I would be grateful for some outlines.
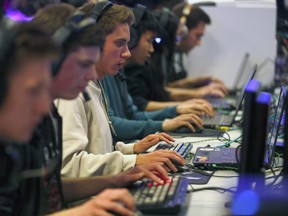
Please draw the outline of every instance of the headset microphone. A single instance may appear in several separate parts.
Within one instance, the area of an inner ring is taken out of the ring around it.
[[[87,102],[91,100],[91,98],[89,94],[85,89],[82,93],[84,98],[85,102]]]
[[[151,64],[151,60],[149,59],[145,61],[145,65],[150,65]]]
[[[125,81],[126,79],[125,75],[119,71],[117,75],[121,81]]]

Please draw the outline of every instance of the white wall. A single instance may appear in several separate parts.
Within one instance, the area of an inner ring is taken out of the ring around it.
[[[207,26],[205,35],[202,40],[202,45],[193,49],[188,55],[185,64],[190,76],[205,75],[212,75],[221,79],[225,82],[228,87],[231,87],[239,67],[241,59],[244,53],[248,51],[250,55],[251,64],[255,63],[259,64],[267,58],[275,59],[276,53],[276,41],[275,37],[276,23],[276,8],[275,3],[268,2],[261,4],[257,4],[253,1],[248,3],[236,4],[231,2],[224,4],[219,4],[215,7],[201,7],[208,13],[212,20],[212,25]],[[274,70],[273,62],[269,61],[262,69],[257,72],[257,78],[266,85],[273,80]]]

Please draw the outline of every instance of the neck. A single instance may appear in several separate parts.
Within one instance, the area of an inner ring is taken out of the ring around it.
[[[105,73],[101,68],[97,67],[97,64],[96,67],[97,80],[101,80],[105,77]]]

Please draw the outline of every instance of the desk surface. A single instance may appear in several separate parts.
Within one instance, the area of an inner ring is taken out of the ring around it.
[[[197,191],[197,189],[204,188],[212,187],[216,187],[234,190],[235,192],[238,182],[238,175],[236,172],[229,170],[220,170],[215,172],[207,184],[198,185],[194,184],[191,184],[188,189],[192,191],[187,194],[186,200],[182,207],[181,211],[177,216],[188,216],[192,215],[203,216],[210,216],[208,215],[216,216],[231,215],[230,208],[225,206],[230,204],[234,194],[227,191],[226,192],[219,190],[205,190]],[[193,142],[193,148],[191,152],[194,153],[198,147],[203,147],[209,145],[212,147],[223,145],[226,141],[221,141],[214,137],[190,137],[176,138],[175,136],[176,141]],[[233,140],[241,135],[241,131],[239,130],[229,131],[230,140]],[[234,147],[238,146],[237,142],[230,145]],[[196,191],[192,192],[194,188]]]
[[[231,200],[232,195],[230,192],[226,192],[213,190],[206,190],[193,192],[193,189],[187,196],[186,202],[184,203],[181,211],[178,215],[191,215],[204,216],[211,215],[215,216],[220,215],[229,215],[230,209],[224,206]],[[207,184],[202,185],[198,185],[192,184],[191,186],[195,189],[211,187],[230,188],[236,187],[238,182],[237,173],[233,171],[225,170],[216,171]],[[176,141],[193,142],[193,148],[191,152],[194,153],[198,147],[203,147],[209,145],[213,147],[222,145],[226,142],[220,141],[215,137],[184,137],[182,138],[176,138]],[[241,130],[236,130],[228,132],[231,140],[236,138],[241,135]],[[238,144],[233,143],[232,146],[237,146]],[[227,176],[227,178],[223,177],[216,177],[219,176]]]

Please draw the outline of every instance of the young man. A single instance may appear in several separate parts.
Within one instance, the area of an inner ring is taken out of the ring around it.
[[[122,68],[120,67],[113,67],[113,64],[118,65],[119,64],[109,61],[109,59],[115,59],[114,55],[118,56],[119,62],[122,67],[127,60],[131,55],[126,44],[124,43],[119,48],[115,48],[112,46],[107,46],[107,50],[111,48],[110,52],[103,53],[99,62],[96,66],[96,71],[97,69],[99,79],[103,80],[103,86],[106,94],[108,106],[108,115],[115,130],[114,137],[115,141],[122,140],[127,140],[140,139],[149,134],[154,133],[157,131],[172,131],[182,126],[187,126],[194,132],[194,126],[202,128],[202,123],[199,117],[194,114],[188,114],[184,116],[173,117],[177,116],[176,107],[170,107],[160,111],[152,112],[139,112],[133,103],[132,99],[127,90],[126,82],[124,81],[123,74],[117,72]],[[125,37],[123,41],[129,42],[129,28],[124,36]],[[113,44],[113,40],[118,39],[110,37],[111,44]],[[146,58],[150,55],[151,51],[149,51]],[[164,120],[168,118],[174,118],[169,120]],[[114,77],[117,73],[119,76]],[[151,42],[151,38],[149,38],[150,44]]]
[[[50,115],[44,118],[34,134],[32,141],[27,145],[19,149],[18,154],[10,153],[11,157],[1,158],[1,169],[5,171],[11,171],[1,180],[0,201],[0,214],[9,215],[41,215],[49,213],[53,213],[63,208],[65,202],[73,201],[89,197],[99,192],[108,187],[122,187],[145,176],[150,177],[159,182],[159,178],[148,170],[159,172],[164,179],[167,177],[163,168],[159,165],[152,165],[132,170],[113,177],[101,177],[74,179],[70,178],[60,178],[61,163],[62,155],[62,142],[61,117],[58,115],[56,107],[53,107]],[[62,63],[59,71],[55,76],[52,82],[51,89],[51,94],[52,98],[61,97],[71,99],[76,96],[82,91],[89,80],[93,78],[95,73],[94,68],[95,62],[99,56],[100,52],[100,47],[103,40],[97,26],[91,25],[73,32],[65,41],[63,45],[63,49],[65,56],[62,55]],[[103,192],[87,203],[73,209],[57,213],[54,215],[97,215],[106,213],[111,210],[121,215],[132,215],[135,209],[132,197],[127,190],[122,189],[120,190],[108,190]],[[45,9],[35,17],[33,24],[41,26],[52,34],[54,32],[66,23],[70,16],[75,15],[75,8],[71,6],[63,4],[57,4]],[[35,39],[29,37],[29,41],[34,44]],[[10,168],[15,164],[18,164],[15,170]],[[119,204],[120,201],[124,205]]]
[[[154,43],[156,52],[151,57],[150,65],[142,66],[142,67],[138,65],[137,68],[126,68],[127,78],[127,82],[130,94],[133,96],[133,100],[140,110],[144,110],[149,111],[156,110],[181,103],[187,104],[191,103],[195,104],[195,109],[199,110],[204,106],[212,107],[213,106],[203,99],[195,99],[189,100],[192,98],[201,98],[213,95],[217,96],[219,92],[223,96],[222,90],[225,92],[226,87],[223,87],[220,83],[215,86],[211,84],[201,88],[189,89],[166,87],[167,83],[170,85],[171,80],[173,80],[175,76],[174,64],[176,64],[180,61],[178,59],[174,60],[174,52],[176,44],[176,40],[184,36],[186,38],[188,31],[185,25],[184,26],[180,25],[178,17],[167,9],[164,8],[160,13],[159,18],[162,27],[158,37],[158,41]],[[180,70],[178,74],[179,75],[183,74]],[[217,94],[214,94],[214,86]],[[202,84],[207,81],[206,77]],[[213,89],[213,94],[210,94]]]
[[[190,95],[197,97],[205,97],[209,96],[218,97],[224,97],[228,94],[228,90],[221,80],[210,77],[187,78],[187,72],[183,65],[183,61],[182,58],[183,54],[186,54],[196,47],[201,45],[201,40],[204,35],[206,26],[211,23],[210,17],[200,8],[195,5],[190,4],[186,3],[182,3],[175,6],[172,11],[179,17],[180,21],[180,26],[186,28],[187,34],[180,41],[176,46],[176,52],[174,64],[175,64],[175,69],[173,74],[169,78],[168,89],[170,92],[177,91],[181,91],[176,88],[184,88],[199,87],[192,90],[194,92],[190,91]]]
[[[82,177],[100,175],[115,174],[125,170],[128,170],[137,165],[141,165],[153,162],[161,162],[174,171],[176,171],[175,167],[169,159],[177,161],[182,165],[184,162],[183,158],[179,155],[172,151],[159,151],[147,154],[138,154],[146,151],[147,149],[161,140],[168,142],[172,141],[171,137],[165,134],[154,134],[149,136],[137,143],[128,145],[119,142],[114,146],[117,151],[113,151],[113,142],[111,132],[109,126],[109,118],[106,112],[105,98],[102,97],[101,87],[99,82],[95,80],[88,84],[87,91],[91,97],[90,101],[86,102],[82,96],[73,101],[61,100],[57,101],[56,103],[64,121],[63,128],[63,153],[62,176]],[[106,71],[114,71],[115,74],[120,67],[122,62],[124,63],[130,54],[127,48],[127,42],[129,39],[129,27],[134,19],[133,12],[125,6],[112,5],[102,13],[98,23],[106,33],[106,37],[105,42],[99,62],[97,62],[96,67],[98,79],[102,79],[105,75]],[[90,14],[97,5],[93,4],[87,4],[82,9]],[[98,70],[98,63],[108,70]],[[112,25],[107,25],[107,23],[112,23]]]
[[[33,131],[44,115],[48,114],[51,104],[51,99],[49,95],[50,75],[50,65],[53,56],[56,57],[57,51],[56,47],[49,38],[49,37],[36,29],[21,26],[9,27],[12,21],[4,18],[0,25],[0,41],[1,39],[0,48],[1,53],[0,60],[0,140],[8,141],[25,142],[31,138]],[[34,38],[35,44],[27,42],[29,37]]]

